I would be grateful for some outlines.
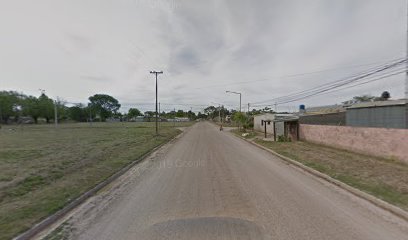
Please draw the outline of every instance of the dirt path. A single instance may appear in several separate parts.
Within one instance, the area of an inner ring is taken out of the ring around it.
[[[275,157],[225,132],[221,132],[214,126],[206,122],[196,124],[177,142],[162,149],[149,159],[133,169],[109,189],[92,198],[72,215],[59,232],[72,239],[255,239],[325,239],[364,240],[408,239],[408,223],[340,189],[287,165]]]

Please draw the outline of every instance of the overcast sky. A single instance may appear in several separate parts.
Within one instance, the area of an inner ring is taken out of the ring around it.
[[[257,102],[288,94],[345,77],[381,63],[405,56],[407,22],[406,17],[406,0],[245,0],[70,0],[0,0],[0,90],[15,90],[38,96],[38,89],[44,89],[51,98],[59,97],[68,101],[86,103],[89,96],[98,93],[110,94],[118,99],[126,109],[132,105],[145,110],[152,109],[154,101],[154,76],[148,73],[152,70],[163,70],[164,74],[159,76],[159,94],[163,110],[185,108],[200,111],[203,105],[219,103],[238,108],[238,96],[225,94],[225,90],[240,91],[243,95],[242,103]],[[393,98],[402,98],[404,90],[404,74],[391,78],[349,89],[287,104],[281,108],[296,109],[300,103],[310,106],[339,103],[357,95],[366,94],[379,95],[384,90],[388,90]],[[293,76],[288,75],[315,72],[319,73]]]

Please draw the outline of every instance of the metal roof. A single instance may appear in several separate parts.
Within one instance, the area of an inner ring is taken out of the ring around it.
[[[278,116],[272,121],[275,122],[282,122],[297,121],[299,120],[299,117],[297,116]]]
[[[389,100],[387,101],[382,101],[366,102],[355,104],[349,107],[346,108],[348,109],[367,108],[376,107],[396,106],[404,105],[408,104],[406,100]]]

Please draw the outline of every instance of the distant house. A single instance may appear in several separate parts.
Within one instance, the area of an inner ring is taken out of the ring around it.
[[[145,117],[143,116],[137,116],[133,118],[132,117],[132,121],[137,122],[144,122],[145,121]]]
[[[273,121],[275,118],[275,114],[269,113],[265,113],[263,114],[255,115],[254,118],[254,130],[257,131],[264,132],[264,126],[262,125],[262,121]],[[273,126],[271,125],[267,125],[267,133],[269,134],[273,134]]]
[[[393,128],[408,129],[408,107],[407,100],[389,100],[387,101],[366,102],[353,105],[347,108],[346,113],[346,126],[365,127]]]
[[[188,118],[181,118],[175,117],[177,118],[169,118],[165,120],[168,122],[187,122],[191,120]]]
[[[181,118],[176,118],[176,121],[179,122],[188,122],[191,120],[189,118],[183,117]]]
[[[121,119],[119,118],[108,118],[107,117],[106,122],[121,122]]]
[[[298,121],[299,117],[292,114],[277,114],[267,113],[254,116],[254,131],[265,132],[266,127],[266,133],[272,135],[275,141],[281,136],[294,140],[298,140]]]

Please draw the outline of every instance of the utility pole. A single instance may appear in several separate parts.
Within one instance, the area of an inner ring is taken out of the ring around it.
[[[151,74],[155,74],[156,86],[156,100],[155,105],[156,117],[155,121],[156,131],[156,135],[158,135],[158,82],[157,77],[158,79],[158,74],[163,74],[163,71],[150,71]]]
[[[176,118],[176,110],[174,107],[174,114],[173,125],[175,128]]]
[[[250,108],[250,103],[248,103],[248,109],[247,112],[249,116]]]

